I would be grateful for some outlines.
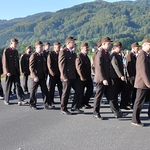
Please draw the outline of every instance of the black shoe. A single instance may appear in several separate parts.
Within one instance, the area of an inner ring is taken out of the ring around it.
[[[48,110],[52,109],[48,106],[50,105],[45,104],[44,107],[44,109]]]
[[[72,115],[72,113],[67,110],[61,110],[61,114],[70,115]]]
[[[131,105],[131,109],[133,109],[134,105]]]
[[[30,105],[30,108],[34,110],[37,110],[37,107],[35,106]]]
[[[82,114],[84,113],[84,111],[76,108],[72,108],[71,111],[76,112]]]
[[[129,114],[130,113],[121,112],[119,113],[116,115],[115,114],[115,118],[120,119],[118,118],[123,118]]]
[[[55,108],[55,107],[54,103],[56,102],[52,103],[49,105],[51,108]]]
[[[122,117],[126,117],[129,113],[123,112],[122,113]]]
[[[131,122],[131,124],[136,126],[143,127],[144,127],[144,124],[140,122],[138,123]]]
[[[24,94],[31,94],[27,91],[24,91]]]
[[[89,104],[85,104],[83,107],[85,108],[83,109],[89,109],[93,107]]]
[[[52,109],[56,107],[53,105],[48,105],[50,109]]]
[[[18,104],[18,106],[22,106],[28,104],[28,101],[19,101]]]
[[[103,104],[108,104],[108,102],[103,100],[100,102]]]
[[[103,120],[104,118],[100,116],[102,115],[98,114],[94,114],[93,117],[100,120]]]
[[[78,108],[77,113],[82,114],[84,113],[84,111],[79,109]]]
[[[120,106],[120,109],[130,110],[131,108],[132,107],[126,106]]]

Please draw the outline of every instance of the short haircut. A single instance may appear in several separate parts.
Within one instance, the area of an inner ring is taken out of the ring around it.
[[[19,43],[18,39],[14,38],[13,37],[10,41],[10,44],[12,42]]]
[[[113,42],[109,37],[105,37],[101,39],[101,43],[108,42]]]
[[[50,42],[47,42],[44,44],[45,46],[50,45]]]
[[[140,47],[141,46],[137,43],[139,42],[136,42],[132,44],[131,47],[132,48],[136,47]]]
[[[81,44],[81,47],[89,47],[88,43],[86,42],[85,42]]]
[[[53,45],[54,47],[56,45],[61,46],[61,43],[57,41],[58,42],[54,42]]]
[[[77,40],[71,36],[67,38],[66,38],[65,42],[66,44],[72,41]]]
[[[35,46],[39,45],[43,45],[43,42],[41,41],[37,41],[35,44]]]
[[[33,48],[29,45],[30,46],[26,46],[26,50]]]
[[[113,47],[122,47],[122,43],[120,42],[114,42]]]

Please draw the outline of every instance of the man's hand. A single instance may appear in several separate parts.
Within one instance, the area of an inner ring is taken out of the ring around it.
[[[103,80],[103,84],[108,86],[108,81],[107,80]]]
[[[121,76],[121,80],[124,81],[125,81],[125,77],[123,76]]]
[[[7,73],[7,76],[11,76],[11,73]]]
[[[34,82],[38,82],[39,80],[38,76],[37,78],[36,76],[34,79]]]
[[[86,79],[81,79],[81,81],[86,81]]]
[[[56,75],[54,73],[50,73],[52,74],[50,75],[54,77]]]
[[[62,80],[65,82],[69,80],[67,79]]]

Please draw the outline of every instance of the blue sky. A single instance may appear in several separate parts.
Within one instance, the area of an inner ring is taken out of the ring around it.
[[[1,0],[0,5],[0,17],[1,21],[3,19],[9,20],[15,18],[25,17],[29,15],[31,15],[42,12],[54,12],[61,9],[71,7],[75,5],[76,5],[87,2],[92,2],[95,0]],[[117,1],[121,1],[119,0],[106,0],[104,1],[112,2]]]

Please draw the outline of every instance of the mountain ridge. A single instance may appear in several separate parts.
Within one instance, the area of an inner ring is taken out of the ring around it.
[[[53,43],[55,41],[59,41],[63,43],[66,37],[70,35],[77,37],[77,41],[88,41],[92,46],[96,43],[98,39],[105,36],[109,36],[115,40],[120,40],[126,46],[123,48],[129,48],[129,46],[132,42],[141,40],[145,37],[150,37],[150,10],[149,12],[150,2],[146,0],[141,4],[142,0],[131,1],[127,1],[113,2],[113,3],[97,0],[92,2],[85,3],[68,8],[63,9],[56,12],[45,12],[32,15],[22,18],[16,18],[8,21],[4,20],[0,20],[0,46],[6,46],[9,42],[10,38],[17,37],[21,43],[26,45],[30,44],[34,45],[35,41],[40,40],[45,41],[49,41]]]

